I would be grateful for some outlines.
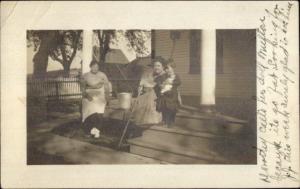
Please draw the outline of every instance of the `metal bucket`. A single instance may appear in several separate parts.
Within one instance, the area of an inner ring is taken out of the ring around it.
[[[123,92],[124,93],[120,93],[117,95],[119,103],[119,107],[123,109],[130,109],[131,105],[132,98],[132,94],[131,93],[127,93]]]

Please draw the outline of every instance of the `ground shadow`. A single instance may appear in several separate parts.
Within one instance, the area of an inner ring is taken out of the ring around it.
[[[84,132],[82,124],[79,120],[75,120],[61,125],[51,130],[51,132],[58,135],[93,144],[111,148],[115,149],[118,148],[118,145],[126,124],[124,121],[115,119],[105,118],[101,126],[101,134],[100,138],[94,138],[90,135]],[[127,139],[135,138],[142,136],[143,128],[136,126],[133,122],[129,122],[127,131],[124,137],[123,144],[121,150],[125,151],[129,151],[129,148],[127,144]]]

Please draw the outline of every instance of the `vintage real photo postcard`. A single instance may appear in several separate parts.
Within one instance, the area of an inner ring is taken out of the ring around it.
[[[1,5],[1,187],[6,188],[106,188],[131,187],[136,188],[245,187],[299,187],[299,5],[297,1],[186,1],[86,1],[30,1],[13,2],[3,1]]]

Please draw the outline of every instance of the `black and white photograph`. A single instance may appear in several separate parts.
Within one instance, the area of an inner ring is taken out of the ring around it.
[[[282,188],[299,187],[299,28],[299,1],[148,1],[1,1],[1,62],[0,66],[1,78],[1,174],[0,188],[238,188]]]
[[[46,164],[256,164],[256,33],[255,29],[219,29],[211,30],[188,29],[184,30],[27,30],[27,165]]]

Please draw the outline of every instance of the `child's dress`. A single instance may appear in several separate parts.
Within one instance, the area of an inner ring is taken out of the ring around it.
[[[177,89],[180,84],[180,80],[178,75],[175,75],[171,89],[163,93],[162,94],[162,89],[164,89],[165,85],[165,81],[169,79],[169,75],[166,73],[155,78],[155,81],[156,85],[154,89],[157,96],[157,105],[156,107],[157,111],[162,113],[162,119],[165,124],[169,125],[169,126],[175,122],[175,117],[180,104],[178,96],[178,91]]]

